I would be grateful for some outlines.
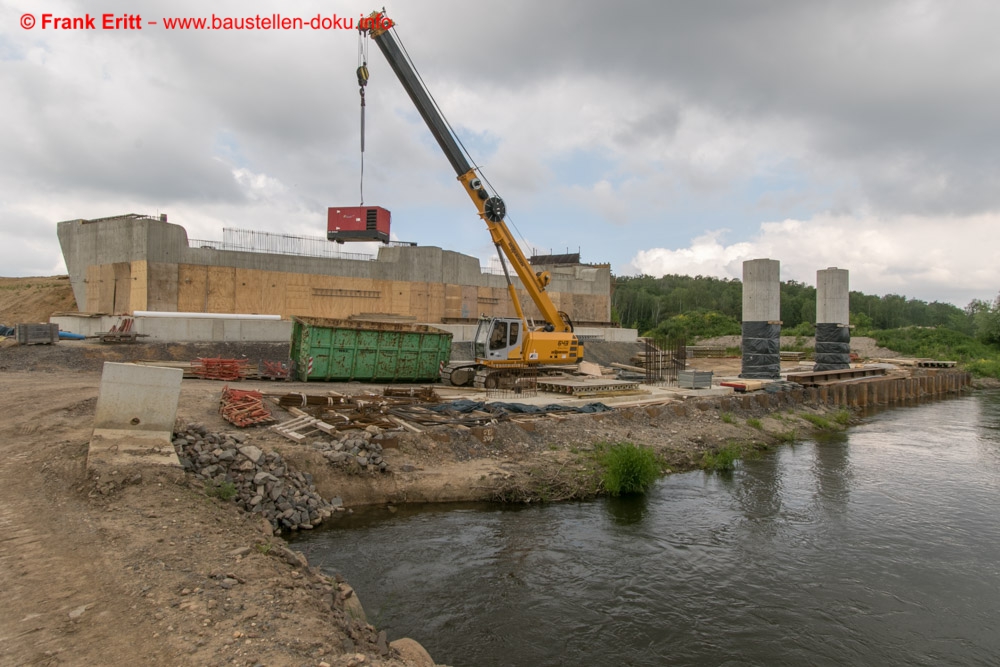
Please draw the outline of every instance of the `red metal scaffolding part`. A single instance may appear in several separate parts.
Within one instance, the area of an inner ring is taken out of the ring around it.
[[[240,428],[254,425],[269,424],[275,421],[268,408],[264,405],[262,392],[252,390],[246,390],[230,389],[227,384],[223,389],[220,401],[220,413],[225,420]]]

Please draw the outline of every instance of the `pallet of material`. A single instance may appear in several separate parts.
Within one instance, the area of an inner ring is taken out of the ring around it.
[[[720,386],[729,387],[734,389],[734,391],[742,393],[751,391],[755,391],[763,388],[765,383],[759,380],[740,380],[738,381],[724,381],[719,383]]]
[[[785,361],[801,361],[806,357],[807,353],[800,351],[779,351],[780,360]]]
[[[957,362],[953,361],[924,360],[923,360],[919,360],[917,364],[918,367],[925,368],[951,368],[955,367]]]
[[[589,381],[562,379],[539,378],[537,385],[540,390],[554,393],[567,394],[573,396],[616,395],[623,395],[627,393],[635,393],[639,391],[639,383],[635,382],[616,380],[603,380]]]
[[[802,373],[788,373],[786,377],[787,381],[798,383],[805,386],[816,386],[865,378],[869,377],[886,375],[886,367],[867,367],[839,370],[806,372]]]
[[[722,358],[726,357],[726,348],[723,346],[688,346],[685,348],[688,357],[693,358]]]

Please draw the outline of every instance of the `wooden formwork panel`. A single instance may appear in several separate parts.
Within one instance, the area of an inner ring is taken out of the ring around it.
[[[463,314],[463,287],[458,285],[443,285],[443,317],[454,319],[462,318],[471,316]]]
[[[146,268],[146,281],[144,294],[145,306],[140,307],[133,301],[133,310],[140,310],[144,309],[160,311],[178,311],[179,265],[171,263],[149,262]],[[133,263],[133,275],[135,275],[135,263]]]
[[[511,317],[516,314],[507,288],[420,282],[390,281],[359,278],[182,264],[133,262],[127,295],[117,294],[113,267],[87,267],[87,310],[112,313],[126,297],[132,309],[169,310],[200,312],[240,312],[343,318],[363,313],[382,313],[413,317],[421,321],[435,322],[444,319],[475,319],[481,315]],[[600,295],[550,293],[553,302],[577,321],[605,321],[609,315],[609,297]],[[517,291],[527,317],[538,320],[541,315],[523,289]],[[119,274],[118,288],[123,283]]]
[[[181,312],[206,312],[207,308],[208,272],[208,267],[204,266],[182,264],[178,266],[178,283],[177,310]]]
[[[132,286],[131,264],[127,262],[118,262],[111,265],[114,278],[113,286],[112,301],[112,310],[109,312],[118,313],[126,313],[130,312],[130,298]]]
[[[148,305],[148,288],[149,284],[148,267],[146,260],[136,260],[131,263],[131,276],[132,278],[129,297],[130,311],[141,310],[149,310]]]
[[[85,303],[85,308],[86,312],[94,313],[101,312],[100,307],[100,299],[101,269],[100,265],[89,265],[86,270],[85,281],[86,296]]]
[[[427,310],[426,317],[421,321],[430,322],[440,322],[444,316],[444,311],[445,285],[441,283],[426,283],[428,296],[427,301]]]
[[[235,312],[235,267],[208,267],[207,275],[206,312],[225,313]]]

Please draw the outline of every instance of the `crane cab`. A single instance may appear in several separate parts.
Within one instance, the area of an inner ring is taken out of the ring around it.
[[[474,356],[478,361],[521,360],[521,350],[525,334],[523,322],[517,318],[492,318],[480,320],[474,341]]]

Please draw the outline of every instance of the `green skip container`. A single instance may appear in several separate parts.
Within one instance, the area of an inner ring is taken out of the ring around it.
[[[452,333],[425,325],[297,317],[293,317],[293,330],[291,344],[291,357],[296,366],[296,376],[299,381],[311,381],[427,382],[439,380],[439,368],[450,360]]]

